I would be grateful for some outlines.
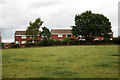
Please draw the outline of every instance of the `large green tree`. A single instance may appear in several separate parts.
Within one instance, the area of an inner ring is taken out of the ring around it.
[[[108,38],[111,37],[107,34],[110,32],[111,32],[111,23],[108,18],[101,14],[97,14],[90,12],[92,11],[87,11],[85,12],[84,12],[80,14],[75,15],[75,26],[71,26],[72,28],[72,34],[76,36],[76,38],[77,36],[79,40],[80,36],[81,35],[84,39],[85,37],[85,40],[89,42],[89,41],[93,41],[94,37],[97,36]]]
[[[39,33],[39,29],[43,22],[43,20],[42,22],[40,18],[38,18],[34,21],[36,22],[31,22],[31,20],[28,27],[27,27],[25,35],[28,35],[32,37],[32,41],[34,41],[34,43],[37,39]]]
[[[45,40],[49,39],[51,37],[51,33],[48,28],[44,27],[42,27],[42,32],[40,34],[41,38]]]

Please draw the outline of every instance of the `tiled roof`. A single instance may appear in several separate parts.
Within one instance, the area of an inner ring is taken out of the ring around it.
[[[25,35],[25,32],[27,31],[17,31],[16,30],[15,35]]]
[[[16,30],[15,35],[25,35],[26,31],[17,31]],[[40,31],[39,32],[40,34]]]
[[[71,29],[51,29],[51,33],[72,33]]]

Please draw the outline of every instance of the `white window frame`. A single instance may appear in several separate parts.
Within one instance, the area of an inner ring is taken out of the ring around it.
[[[66,34],[66,37],[68,37],[68,35],[70,35],[71,38],[71,34],[70,34]]]
[[[62,34],[58,34],[58,37],[63,37],[63,35]]]
[[[20,42],[23,44],[24,44],[27,42],[25,41]]]
[[[78,39],[81,41],[85,41],[85,39]]]
[[[20,41],[15,41],[15,44],[20,44]]]
[[[15,44],[19,44],[19,41],[15,41]]]
[[[94,40],[99,40],[99,38],[95,38]]]
[[[26,36],[22,36],[22,39],[26,39]]]
[[[112,38],[109,39],[112,40]]]

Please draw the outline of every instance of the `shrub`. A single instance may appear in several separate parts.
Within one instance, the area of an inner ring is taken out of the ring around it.
[[[41,42],[37,45],[40,46],[47,46],[47,40],[44,40],[40,41]]]
[[[92,42],[95,44],[113,44],[113,40],[107,40],[109,39],[105,40],[98,40]]]
[[[79,44],[86,44],[86,42],[84,41],[79,41]]]
[[[118,44],[120,44],[120,38],[113,38],[113,43]]]
[[[49,40],[51,39],[47,40],[47,44],[48,46],[55,45],[55,41],[53,40]]]
[[[79,41],[73,38],[69,38],[69,44],[72,45],[78,45],[79,43]]]
[[[62,45],[63,44],[62,41],[58,40],[56,40],[55,43],[55,45]]]
[[[13,44],[15,45],[11,45],[10,48],[20,48],[20,45],[18,44]]]
[[[47,39],[49,40],[42,40],[37,44],[40,46],[50,46],[55,44],[55,41],[53,40]]]
[[[63,45],[75,45],[79,44],[79,41],[73,38],[68,38],[64,37],[63,40]]]
[[[4,45],[4,43],[1,44],[0,42],[0,47],[5,48]]]
[[[25,43],[25,47],[29,47],[38,46],[38,43]]]
[[[64,36],[63,41],[69,42],[69,38],[65,37]]]
[[[28,43],[32,43],[32,40],[27,40]]]

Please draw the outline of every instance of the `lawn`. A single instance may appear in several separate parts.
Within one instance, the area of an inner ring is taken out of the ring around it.
[[[97,46],[96,45],[92,46],[66,46],[48,47],[43,47],[29,48],[11,49],[6,49],[2,50],[2,63],[3,61],[2,68],[3,72],[2,74],[3,78],[118,78],[118,57],[119,59],[118,52],[118,46],[116,45],[106,45],[100,46],[102,45]]]

